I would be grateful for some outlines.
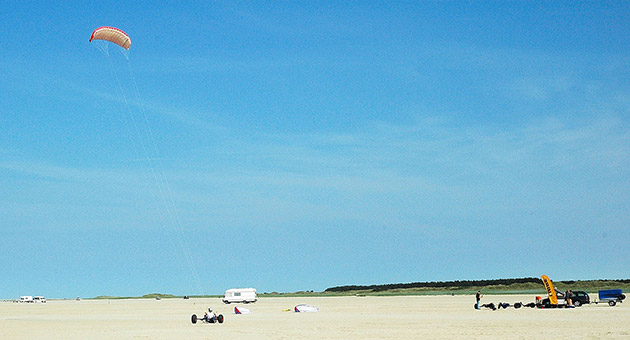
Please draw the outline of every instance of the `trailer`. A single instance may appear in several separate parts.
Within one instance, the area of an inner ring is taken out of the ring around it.
[[[618,303],[622,303],[625,298],[625,295],[623,294],[621,289],[610,289],[608,290],[599,290],[598,295],[598,301],[595,303],[602,303],[607,302],[610,306],[614,306]]]

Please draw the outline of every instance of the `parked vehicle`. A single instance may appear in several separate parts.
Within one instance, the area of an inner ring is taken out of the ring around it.
[[[590,298],[587,292],[583,291],[572,291],[571,299],[574,306],[579,307],[585,304],[590,304]],[[542,299],[542,306],[546,308],[553,307],[550,302],[550,298]],[[559,302],[564,300],[564,293],[556,292],[556,296]],[[561,307],[565,305],[561,303],[555,306]]]
[[[623,294],[621,289],[612,289],[610,290],[599,290],[598,295],[598,299],[597,303],[602,302],[606,302],[611,306],[615,306],[617,302],[618,303],[622,303],[626,296]]]
[[[257,294],[256,289],[252,288],[235,288],[226,290],[224,297],[222,300],[225,304],[236,303],[253,303],[257,301]]]
[[[590,298],[587,292],[581,291],[574,291],[572,292],[572,296],[571,298],[574,306],[578,307],[585,304],[589,304],[590,302]]]
[[[33,303],[34,301],[32,296],[21,296],[19,302],[22,303]]]
[[[43,296],[34,296],[33,298],[33,302],[38,303],[46,303],[46,298]]]

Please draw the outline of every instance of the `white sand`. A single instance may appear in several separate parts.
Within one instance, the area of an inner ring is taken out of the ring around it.
[[[50,301],[45,304],[0,303],[0,339],[233,339],[421,339],[468,338],[529,339],[539,336],[545,338],[558,337],[581,338],[630,338],[630,302],[611,307],[605,304],[585,306],[573,309],[542,309],[473,310],[474,296],[425,296],[421,297],[330,297],[308,298],[261,298],[257,303],[246,305],[254,313],[247,315],[234,315],[233,305],[223,305],[218,298],[209,299],[117,300]],[[201,315],[209,305],[226,317],[223,324],[190,323],[191,314]],[[482,302],[532,302],[533,296],[485,296]],[[321,308],[318,313],[298,313],[281,311],[300,303],[307,303]]]

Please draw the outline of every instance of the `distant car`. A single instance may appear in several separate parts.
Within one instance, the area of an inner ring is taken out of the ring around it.
[[[33,302],[38,303],[46,303],[46,298],[43,296],[36,296],[34,297],[33,298]]]
[[[590,298],[587,292],[583,291],[572,291],[572,295],[571,298],[572,302],[575,307],[579,307],[585,304],[590,304]],[[564,294],[560,293],[557,293],[558,305],[563,306],[564,304]],[[542,299],[542,306],[547,308],[552,307],[550,303],[549,298]]]

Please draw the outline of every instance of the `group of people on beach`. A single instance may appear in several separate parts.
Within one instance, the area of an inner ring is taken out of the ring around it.
[[[475,309],[487,308],[493,310],[502,309],[506,309],[513,306],[516,310],[522,307],[527,307],[532,308],[536,307],[536,303],[532,302],[527,304],[523,304],[522,302],[517,302],[513,304],[508,303],[500,302],[496,305],[492,302],[487,304],[481,304],[480,301],[483,296],[479,290],[476,294],[476,300]]]
[[[482,304],[480,302],[483,296],[479,289],[476,294],[476,300],[475,309],[487,308],[492,310],[501,309],[501,308],[505,309],[513,305],[508,303],[504,303],[500,302],[496,306],[494,303]],[[564,292],[565,308],[574,308],[572,300],[573,293],[570,289]],[[517,309],[521,307],[528,307],[532,308],[537,307],[541,304],[540,297],[537,297],[537,302],[535,303],[533,302],[525,304],[518,302],[514,303],[513,307]]]

